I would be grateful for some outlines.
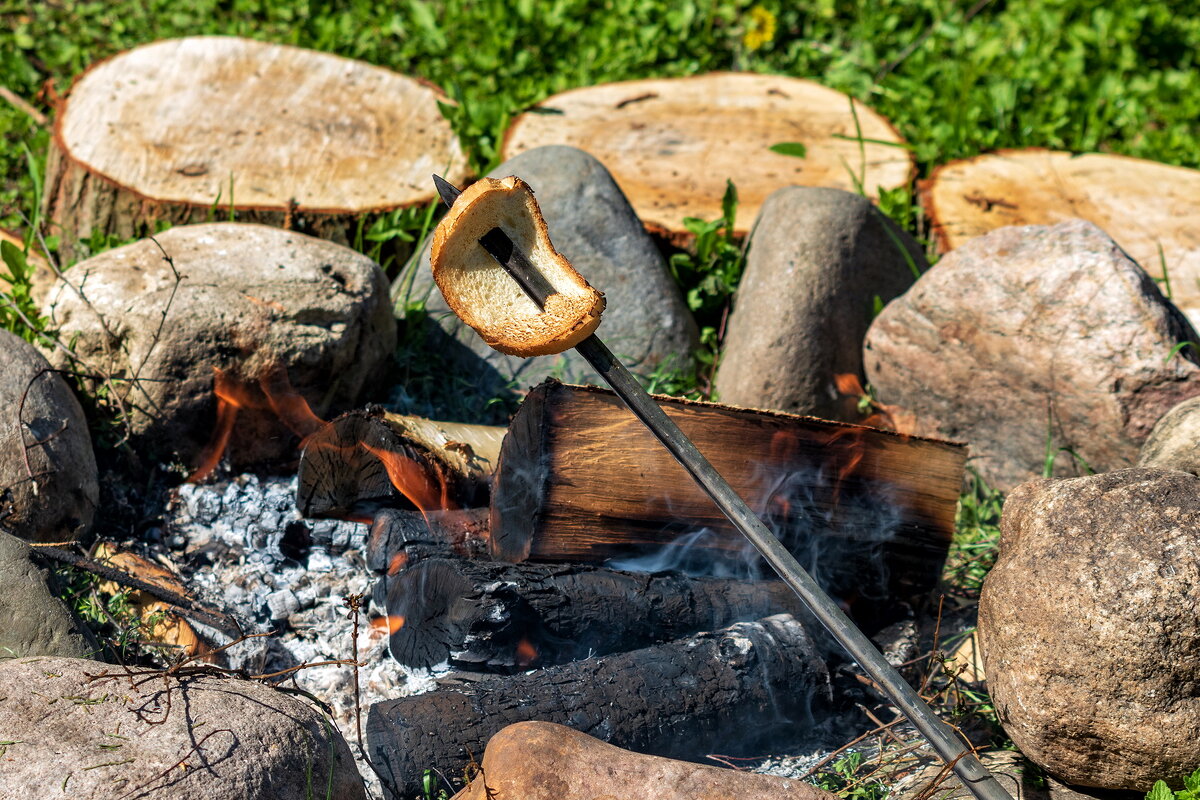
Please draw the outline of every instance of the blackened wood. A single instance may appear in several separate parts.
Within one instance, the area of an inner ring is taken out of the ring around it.
[[[690,577],[677,573],[636,573],[582,565],[515,564],[436,558],[422,561],[388,577],[387,613],[406,622],[390,636],[391,655],[406,666],[427,668],[447,661],[455,668],[481,672],[509,672],[637,648],[785,611],[801,614],[802,604],[783,582]]]
[[[305,517],[370,518],[376,509],[383,507],[431,510],[487,505],[488,484],[496,462],[504,428],[432,421],[423,418],[389,413],[375,407],[343,414],[307,439],[298,471],[297,506]]]
[[[935,584],[954,530],[954,515],[966,453],[961,445],[805,417],[658,397],[666,412],[824,586],[845,598],[908,597],[928,590]],[[513,561],[599,561],[678,545],[682,534],[707,529],[703,547],[742,554],[747,543],[681,467],[612,393],[591,387],[572,387],[550,380],[532,390],[511,423],[493,480],[492,551],[496,558]]]
[[[563,724],[620,747],[651,754],[698,761],[714,751],[738,756],[760,753],[803,739],[830,698],[828,673],[804,627],[789,615],[780,615],[626,653],[471,683],[444,685],[429,693],[375,704],[369,711],[367,729],[369,755],[406,797],[420,792],[422,770],[432,768],[449,777],[460,776],[472,759],[479,760],[490,736],[509,724],[533,719]]]
[[[488,548],[488,508],[423,512],[384,508],[375,513],[368,533],[366,551],[367,566],[376,572],[394,575],[424,558],[457,556],[468,558],[486,557]]]

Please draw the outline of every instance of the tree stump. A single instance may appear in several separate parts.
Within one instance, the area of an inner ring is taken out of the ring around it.
[[[874,198],[880,188],[889,189],[906,184],[914,174],[914,159],[888,120],[845,95],[810,81],[749,73],[713,73],[694,77],[621,82],[578,89],[555,95],[515,119],[503,142],[504,159],[542,145],[567,143],[595,155],[610,171],[649,230],[681,243],[690,237],[683,220],[692,217],[718,219],[727,178],[735,182],[739,197],[736,233],[746,234],[768,194],[787,185],[825,186],[863,192]],[[780,154],[768,148],[781,143],[801,143],[807,152],[804,157]]]
[[[458,141],[437,107],[442,95],[435,87],[370,64],[309,50],[230,37],[194,37],[146,44],[92,66],[76,80],[56,119],[47,168],[45,215],[61,227],[66,262],[85,254],[79,244],[95,232],[128,239],[151,231],[158,222],[180,223],[229,218],[291,228],[343,243],[353,240],[361,216],[423,203],[435,198],[429,174],[438,171],[460,184],[468,172]]]
[[[1194,326],[1200,327],[1200,171],[1117,155],[1095,154],[1078,156],[1065,152],[1032,149],[1007,150],[941,165],[920,189],[941,252],[954,249],[969,239],[1006,225],[1048,225],[1079,217],[1101,227],[1146,271],[1159,280],[1164,293],[1168,295],[1165,277],[1169,278],[1171,299],[1189,318]]]

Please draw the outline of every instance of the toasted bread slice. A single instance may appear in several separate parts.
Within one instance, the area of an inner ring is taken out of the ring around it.
[[[492,347],[504,353],[525,357],[558,353],[574,346],[596,330],[605,306],[604,295],[592,287],[551,244],[546,225],[529,186],[515,176],[500,179],[483,178],[463,192],[434,232],[431,256],[433,277],[451,309]],[[498,226],[556,290],[541,311],[513,279],[479,243],[479,239]]]

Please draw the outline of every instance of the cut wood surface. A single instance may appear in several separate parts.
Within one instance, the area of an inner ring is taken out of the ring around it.
[[[801,613],[802,605],[790,588],[781,582],[689,577],[678,573],[636,573],[583,565],[513,564],[440,558],[423,560],[387,578],[387,613],[393,619],[403,618],[404,624],[390,635],[390,652],[404,666],[429,668],[448,660],[453,668],[482,672],[509,672],[637,648],[780,612]]]
[[[1117,155],[1103,154],[1075,155],[1065,152],[1033,149],[1007,150],[949,163],[937,168],[930,179],[922,183],[922,197],[941,251],[946,252],[977,236],[1006,225],[1052,225],[1074,217],[1091,221],[1107,233],[1144,269],[1155,278],[1163,278],[1165,264],[1173,300],[1195,326],[1200,326],[1200,171]],[[1166,283],[1159,284],[1166,294]]]
[[[700,761],[713,751],[737,756],[773,752],[804,737],[830,700],[829,675],[804,627],[789,615],[781,615],[634,651],[514,675],[440,686],[429,693],[376,703],[370,709],[367,722],[367,748],[372,760],[395,784],[403,798],[420,794],[423,769],[435,769],[446,777],[458,777],[472,760],[478,762],[490,737],[509,724],[533,720],[563,724],[617,746],[652,754]]]
[[[428,84],[370,64],[310,50],[231,37],[194,37],[146,44],[96,64],[77,79],[57,117],[46,180],[46,217],[62,225],[66,245],[96,230],[128,239],[156,221],[200,221],[215,213],[223,219],[235,207],[240,221],[281,225],[345,242],[358,215],[428,202],[436,196],[429,175],[435,171],[460,184],[468,169],[457,139],[438,109],[441,92]]]
[[[804,417],[659,397],[659,403],[721,473],[829,589],[869,599],[911,595],[933,587],[951,539],[966,450],[962,445]],[[667,562],[647,568],[670,568],[670,561],[697,549],[724,550],[758,564],[747,543],[654,437],[611,392],[548,381],[532,389],[512,421],[493,483],[491,537],[493,556],[507,561],[596,561],[658,551]]]
[[[576,89],[550,97],[514,120],[502,144],[505,159],[541,145],[562,144],[575,146],[594,155],[609,169],[647,228],[686,241],[685,217],[719,218],[727,178],[736,183],[739,199],[736,232],[747,233],[767,195],[788,185],[823,186],[856,191],[859,184],[868,195],[906,184],[914,173],[914,159],[889,121],[860,103],[843,94],[808,80],[748,73],[714,73],[692,77],[621,82]],[[803,159],[770,151],[771,146],[783,143],[801,143],[807,151]]]
[[[389,508],[383,508],[374,514],[367,537],[366,560],[369,570],[388,575],[394,575],[424,559],[449,557],[486,558],[489,550],[488,539],[489,509],[481,508],[424,512]]]
[[[375,407],[347,413],[333,420],[306,440],[298,471],[297,506],[305,517],[366,518],[378,507],[416,508],[425,511],[486,505],[487,486],[496,465],[505,428],[435,421],[420,417],[396,414]]]

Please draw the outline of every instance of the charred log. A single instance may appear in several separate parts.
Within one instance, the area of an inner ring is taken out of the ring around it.
[[[448,660],[452,667],[479,672],[510,672],[633,649],[784,611],[800,614],[801,602],[782,582],[689,577],[678,573],[635,573],[581,565],[510,564],[456,559],[429,559],[387,578],[387,612],[392,619],[404,618],[404,624],[390,636],[390,651],[405,666],[428,668]]]
[[[367,537],[366,552],[367,566],[374,571],[388,575],[395,575],[415,563],[426,558],[442,558],[452,556],[471,558],[487,557],[488,508],[422,512],[384,508],[375,514]]]
[[[811,418],[660,397],[662,407],[800,559],[831,591],[848,598],[910,597],[934,586],[951,540],[965,453],[961,445]],[[690,543],[718,552],[744,553],[745,542],[680,466],[611,392],[547,382],[532,390],[515,416],[503,445],[493,487],[491,526],[493,556],[507,561],[597,561],[678,546],[682,534],[704,530],[710,534]]]
[[[810,727],[814,712],[830,700],[829,675],[804,627],[789,615],[780,615],[618,655],[591,659],[517,675],[443,687],[426,694],[378,703],[370,708],[367,729],[369,755],[405,797],[419,793],[423,769],[434,768],[449,777],[460,776],[472,759],[479,759],[490,736],[514,722],[537,720],[561,723],[615,745],[645,753],[695,760],[709,753],[752,754],[765,747],[802,739]]]
[[[486,505],[490,480],[505,429],[496,427],[437,422],[418,417],[388,413],[377,407],[343,414],[307,439],[298,471],[297,506],[305,517],[364,518],[380,507],[431,510]]]

